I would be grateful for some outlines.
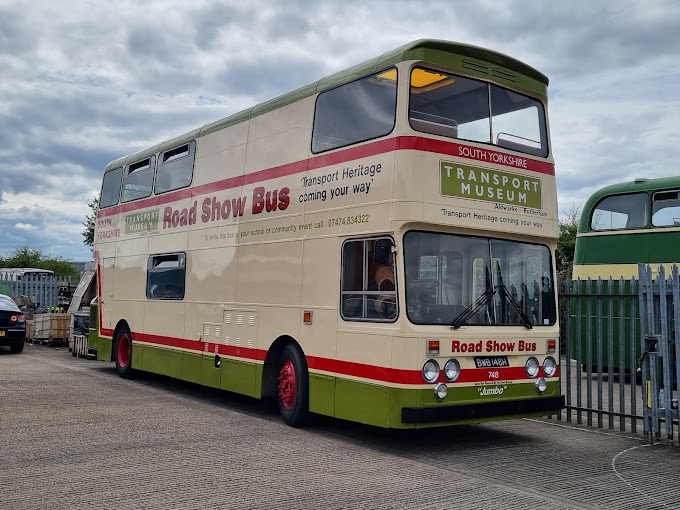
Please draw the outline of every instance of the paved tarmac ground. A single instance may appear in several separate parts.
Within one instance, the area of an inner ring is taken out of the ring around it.
[[[642,437],[605,432],[546,419],[529,419],[421,431],[391,432],[320,417],[307,429],[293,429],[283,424],[274,410],[262,402],[150,375],[142,375],[134,380],[119,379],[114,364],[73,358],[67,349],[26,345],[23,353],[15,355],[0,347],[0,509],[144,508],[149,509],[230,508],[295,509],[362,509],[539,508],[543,510],[569,508],[680,508],[680,450],[667,444],[651,445]]]

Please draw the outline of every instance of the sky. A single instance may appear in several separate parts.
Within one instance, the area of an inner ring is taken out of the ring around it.
[[[592,192],[607,185],[640,177],[660,177],[680,174],[680,0],[572,0],[565,2],[522,0],[401,0],[171,1],[142,1],[0,0],[0,255],[7,257],[22,245],[41,250],[45,255],[79,261],[92,259],[91,249],[83,244],[83,223],[91,212],[88,203],[99,193],[103,168],[110,161],[225,117],[420,38],[443,39],[481,46],[508,54],[538,69],[550,78],[548,110],[558,189],[558,209],[563,219],[583,205]]]

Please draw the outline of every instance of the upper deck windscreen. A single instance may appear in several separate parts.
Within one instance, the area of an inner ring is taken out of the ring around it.
[[[548,155],[547,133],[544,107],[540,101],[499,86],[479,80],[416,67],[411,74],[409,110],[409,120],[414,130],[455,138],[491,144],[516,151],[543,157]]]

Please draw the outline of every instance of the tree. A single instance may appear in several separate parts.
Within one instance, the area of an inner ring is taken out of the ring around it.
[[[96,215],[99,203],[99,197],[95,196],[92,201],[88,205],[92,211],[90,215],[86,216],[86,221],[82,224],[86,227],[82,233],[84,239],[83,243],[93,249],[94,242],[94,232],[96,219]]]
[[[44,255],[41,250],[31,249],[27,244],[16,248],[12,256],[8,258],[4,258],[0,260],[0,267],[13,268],[34,268],[52,270],[56,277],[71,277],[76,278],[80,275],[71,263],[59,257],[53,258]]]
[[[570,280],[572,275],[576,236],[580,219],[579,206],[574,206],[567,216],[565,221],[559,220],[559,237],[556,252],[557,277],[565,280]]]

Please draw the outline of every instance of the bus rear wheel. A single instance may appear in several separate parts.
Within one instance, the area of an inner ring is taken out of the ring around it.
[[[124,378],[130,378],[133,376],[132,361],[132,343],[131,334],[128,328],[125,326],[120,328],[114,339],[113,347],[116,366],[119,375]]]
[[[308,373],[306,360],[300,350],[292,344],[288,344],[283,350],[280,357],[278,367],[277,400],[279,411],[285,423],[293,427],[302,427],[309,421],[309,398]]]

